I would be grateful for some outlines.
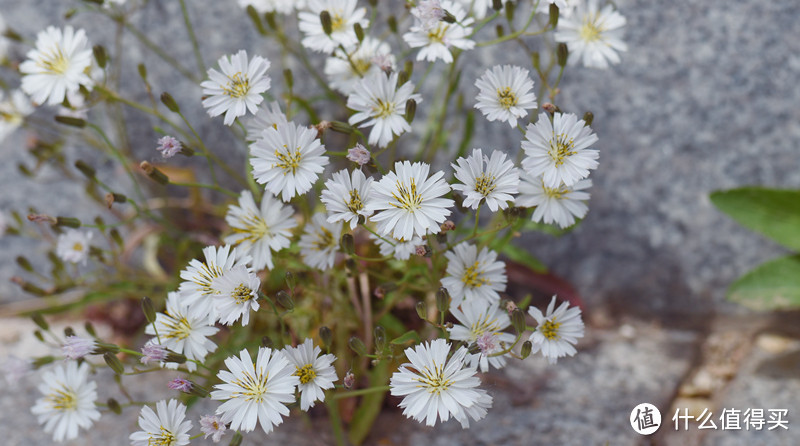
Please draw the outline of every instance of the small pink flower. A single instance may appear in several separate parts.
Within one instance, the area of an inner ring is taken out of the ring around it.
[[[217,415],[203,415],[200,420],[201,432],[205,434],[204,439],[207,439],[210,435],[214,443],[218,443],[221,439],[222,436],[227,430],[226,426]]]
[[[168,387],[173,390],[177,390],[185,393],[189,393],[193,387],[193,383],[187,379],[181,378],[176,378],[168,383]]]
[[[480,335],[476,341],[477,346],[479,347],[481,351],[484,355],[488,355],[494,352],[497,346],[495,336],[491,333],[485,333]]]
[[[77,360],[91,353],[95,349],[96,345],[95,341],[91,339],[74,336],[67,336],[65,343],[61,347],[63,355],[68,359]]]
[[[181,142],[171,136],[164,136],[158,140],[159,145],[156,149],[161,153],[164,158],[170,158],[180,152],[182,148]]]
[[[158,344],[146,344],[141,350],[143,355],[140,359],[141,363],[145,364],[149,364],[154,362],[159,363],[163,362],[167,358],[168,350],[162,346]]]
[[[360,166],[362,166],[370,161],[371,157],[370,153],[364,146],[360,144],[356,144],[356,146],[348,150],[347,159],[358,164]]]

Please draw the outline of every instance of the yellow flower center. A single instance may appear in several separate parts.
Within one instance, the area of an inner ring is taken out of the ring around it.
[[[188,321],[185,317],[181,317],[180,319],[176,319],[170,316],[171,321],[164,323],[167,329],[166,333],[161,335],[169,339],[174,339],[181,340],[185,339],[190,336],[191,330],[191,326]]]
[[[335,246],[336,242],[334,239],[333,235],[326,227],[321,227],[319,231],[317,240],[314,241],[313,245],[316,249],[321,251],[328,248]]]
[[[52,54],[45,56],[43,60],[40,63],[41,66],[52,73],[61,75],[65,74],[69,67],[69,59],[65,56],[60,48],[56,48]]]
[[[59,389],[53,391],[55,392],[47,396],[47,398],[51,404],[54,410],[71,411],[77,408],[78,402],[76,393],[70,389],[63,386]]]
[[[242,398],[248,401],[253,401],[257,403],[262,403],[264,400],[264,396],[267,392],[267,384],[269,373],[262,375],[257,372],[255,376],[253,376],[247,371],[242,371],[243,378],[235,380],[232,384],[240,387],[244,390],[231,393],[233,398]]]
[[[397,193],[392,193],[392,197],[398,202],[390,204],[396,208],[405,210],[413,213],[421,207],[422,197],[417,191],[415,180],[411,177],[409,187],[399,181],[396,182]]]
[[[204,295],[214,294],[216,293],[211,286],[211,282],[216,278],[222,275],[223,271],[218,266],[214,265],[210,266],[204,263],[200,271],[197,272],[192,281],[200,287]]]
[[[332,32],[336,32],[341,31],[346,27],[346,22],[343,16],[337,13],[333,13],[335,14],[331,14],[331,26]]]
[[[358,190],[353,188],[350,192],[350,198],[347,204],[347,209],[353,213],[357,213],[363,209],[363,204],[362,199]]]
[[[547,320],[540,326],[539,331],[546,339],[551,340],[558,340],[560,337],[558,333],[561,323],[556,321],[555,316],[553,319]]]
[[[516,95],[512,91],[510,87],[505,87],[501,89],[499,87],[497,90],[498,99],[501,106],[502,107],[507,110],[511,108],[512,106],[516,106],[518,102]]]
[[[543,191],[545,195],[549,198],[558,199],[562,199],[564,195],[570,192],[568,188],[562,184],[562,185],[556,188],[545,187],[543,182]]]
[[[73,246],[73,250],[76,251],[80,252],[83,251],[83,244],[79,242],[75,242]]]
[[[573,150],[575,146],[574,139],[564,133],[557,135],[554,134],[549,143],[550,147],[548,154],[557,166],[561,166],[568,157],[576,154],[577,152]]]
[[[425,369],[419,371],[422,376],[413,379],[422,384],[422,387],[425,387],[429,393],[438,395],[447,390],[453,382],[445,378],[443,371],[444,369],[443,365],[438,365],[434,363],[434,370],[432,371],[426,367]]]
[[[482,272],[479,271],[480,264],[477,260],[474,264],[466,269],[462,278],[463,283],[468,287],[473,288],[478,288],[488,283],[488,280],[482,277]]]
[[[394,102],[385,102],[381,99],[377,99],[377,105],[373,107],[372,111],[376,118],[386,118],[394,114],[396,108]]]
[[[446,32],[449,26],[441,22],[439,25],[433,28],[428,31],[428,38],[431,43],[437,43],[444,44],[444,40]]]
[[[277,167],[283,170],[285,176],[288,173],[296,174],[302,159],[302,155],[299,146],[294,151],[288,150],[288,146],[284,145],[286,152],[281,152],[280,150],[276,150],[275,155],[278,159],[280,161],[272,166]]]
[[[475,183],[475,190],[482,195],[486,197],[497,188],[495,183],[496,179],[494,176],[483,174],[476,178]]]
[[[223,90],[226,94],[234,98],[240,98],[246,96],[249,90],[249,80],[247,76],[238,72],[229,78],[230,80],[227,85]]]
[[[603,39],[601,33],[605,30],[596,22],[597,18],[595,15],[588,15],[585,20],[579,31],[579,36],[583,41],[588,43],[598,41]]]
[[[173,446],[177,443],[177,439],[172,432],[168,430],[162,426],[160,426],[160,432],[158,436],[149,438],[147,445],[150,446]]]
[[[240,219],[240,223],[245,227],[233,227],[232,229],[234,233],[246,235],[245,237],[237,241],[235,247],[244,242],[254,243],[259,240],[270,234],[269,228],[263,218],[255,214],[248,214]]]
[[[240,284],[235,288],[231,294],[231,296],[237,304],[242,304],[246,302],[252,298],[252,290],[244,284]]]
[[[302,367],[297,367],[294,375],[299,377],[301,384],[306,384],[313,381],[317,376],[316,372],[313,368],[313,364],[307,364]]]

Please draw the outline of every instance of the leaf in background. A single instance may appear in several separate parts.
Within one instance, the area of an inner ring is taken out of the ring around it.
[[[419,334],[415,330],[411,330],[396,338],[391,341],[391,344],[397,345],[401,345],[406,343],[410,341],[420,342]]]
[[[756,310],[793,309],[800,308],[800,255],[794,255],[766,262],[743,276],[730,286],[728,293],[728,298],[733,301]]]
[[[781,244],[794,250],[800,251],[800,190],[782,190],[752,187],[747,187],[731,190],[713,192],[710,197],[716,207],[744,226],[769,237]]]
[[[547,267],[538,259],[524,249],[511,244],[507,244],[503,248],[501,252],[511,260],[526,266],[532,270],[539,273],[547,273]]]

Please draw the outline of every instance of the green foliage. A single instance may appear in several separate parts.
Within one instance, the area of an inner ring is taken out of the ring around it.
[[[794,255],[771,260],[757,267],[740,278],[729,287],[728,298],[733,301],[757,310],[769,310],[792,309],[800,307],[800,255]]]

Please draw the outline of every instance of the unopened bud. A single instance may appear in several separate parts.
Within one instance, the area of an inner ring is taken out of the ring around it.
[[[49,329],[49,325],[48,324],[40,313],[32,313],[31,318],[36,325],[43,330],[47,331]]]
[[[515,302],[511,301],[512,300],[508,300],[504,302],[504,306],[508,314],[511,315],[511,314],[514,310],[518,308]]]
[[[419,317],[424,320],[427,320],[427,307],[425,302],[424,301],[420,301],[415,305],[415,309]]]
[[[86,127],[86,121],[83,119],[74,117],[58,115],[54,117],[55,121],[61,124],[74,127],[81,128]]]
[[[96,342],[94,350],[93,349],[92,354],[102,354],[104,353],[115,354],[119,352],[119,346],[109,343],[100,342]]]
[[[410,77],[409,73],[404,70],[401,70],[398,74],[398,79],[397,84],[398,86],[403,85],[408,82],[408,81]]]
[[[64,336],[66,337],[75,336],[75,332],[73,328],[69,326],[68,326],[64,328]]]
[[[192,387],[188,393],[197,396],[201,398],[205,398],[208,397],[209,393],[208,389],[195,383],[192,383]]]
[[[107,407],[114,413],[118,415],[122,414],[122,408],[116,399],[110,397],[107,401]]]
[[[550,114],[553,114],[556,110],[556,108],[554,104],[547,102],[546,102],[542,104],[541,109]]]
[[[179,113],[180,109],[177,103],[173,97],[167,92],[163,92],[160,97],[162,103],[171,111],[175,113]]]
[[[381,326],[379,325],[374,328],[374,340],[377,353],[384,350],[386,343],[386,330]]]
[[[90,336],[95,337],[97,336],[96,333],[95,329],[93,325],[90,321],[86,321],[84,325],[85,330]]]
[[[265,19],[269,27],[273,29],[277,29],[277,25],[275,17],[276,16],[275,12],[270,12],[265,14]]]
[[[340,246],[342,250],[345,254],[352,255],[354,252],[354,238],[352,234],[347,233],[343,234],[340,240]]]
[[[39,357],[34,359],[32,365],[34,369],[37,369],[45,365],[47,365],[54,362],[56,357],[52,356],[48,355],[48,356]]]
[[[344,388],[349,390],[352,389],[355,383],[355,376],[351,369],[347,371],[343,379],[343,384]]]
[[[450,220],[447,220],[441,224],[440,228],[442,232],[448,232],[453,230],[457,227],[456,226],[454,222]]]
[[[81,226],[81,222],[79,219],[70,217],[56,217],[56,221],[55,226],[64,227],[74,228],[78,228]]]
[[[495,28],[497,38],[502,38],[505,34],[505,30],[502,24],[497,24]]]
[[[415,255],[422,257],[430,257],[431,251],[430,253],[430,248],[426,245],[419,245],[415,247]]]
[[[269,348],[273,348],[274,344],[273,340],[268,336],[263,336],[261,340],[261,345],[264,347]]]
[[[554,4],[550,4],[549,9],[549,22],[553,29],[557,26],[559,18],[559,10],[558,6]]]
[[[118,375],[122,375],[124,372],[124,367],[120,360],[113,354],[109,352],[103,354],[104,360],[109,367]]]
[[[588,111],[583,115],[583,120],[585,121],[585,125],[587,126],[591,126],[593,122],[594,116],[592,112]]]
[[[257,30],[259,34],[263,35],[267,34],[260,17],[254,6],[251,4],[249,4],[246,9],[246,13],[250,18]]]
[[[417,106],[417,102],[413,99],[406,100],[405,113],[405,118],[408,123],[411,123],[414,119],[416,111]]]
[[[358,356],[362,356],[366,355],[366,347],[362,340],[354,336],[349,339],[348,345]]]
[[[285,281],[286,284],[288,288],[292,290],[295,288],[296,284],[296,280],[294,274],[290,271],[286,271],[284,275]]]
[[[27,258],[23,256],[17,256],[16,259],[16,263],[23,269],[29,272],[33,272],[33,268],[31,264]]]
[[[288,69],[284,69],[283,73],[286,85],[289,90],[292,90],[294,85],[294,80],[292,70],[287,68]]]
[[[147,321],[151,324],[155,322],[156,318],[156,313],[153,302],[149,297],[145,296],[146,297],[142,297],[141,304],[143,312]]]
[[[394,16],[390,16],[387,20],[387,24],[391,32],[395,34],[398,32],[398,27],[396,18]]]
[[[34,335],[38,341],[45,343],[44,337],[41,331],[39,330],[35,330],[34,333]]]
[[[165,185],[169,184],[169,178],[162,172],[150,163],[147,161],[143,161],[140,163],[140,167],[145,173],[149,178],[160,184]]]
[[[172,363],[181,364],[185,363],[187,359],[185,355],[178,353],[170,351],[168,351],[164,361],[168,363]]]
[[[346,134],[352,134],[354,129],[348,124],[344,122],[338,121],[330,121],[330,129],[336,132]]]
[[[520,354],[522,358],[523,359],[527,358],[531,353],[532,349],[532,345],[531,341],[527,340],[529,341],[525,341],[522,345]]]
[[[447,313],[450,307],[451,297],[447,289],[441,286],[437,291],[435,297],[438,310],[442,313]]]
[[[502,9],[503,5],[503,1],[501,0],[493,0],[492,3],[492,7],[495,11],[499,11]]]
[[[538,52],[534,52],[531,54],[532,66],[538,71],[539,71],[541,67],[540,62],[540,53]]]
[[[89,179],[94,179],[96,174],[96,170],[83,161],[81,160],[77,160],[74,165],[81,173]]]
[[[125,195],[116,193],[106,193],[105,199],[108,209],[111,209],[114,203],[123,203],[127,201],[127,197]]]
[[[444,15],[441,19],[441,21],[452,24],[452,23],[456,23],[456,17],[448,11],[444,10]]]
[[[329,350],[332,343],[332,332],[329,327],[325,326],[319,327],[319,335],[322,346],[327,350]]]
[[[124,242],[119,232],[116,228],[112,228],[109,232],[109,234],[111,238],[118,246],[122,247],[124,244]]]
[[[332,20],[330,12],[324,9],[319,15],[321,23],[324,33],[330,36],[333,32],[332,27]]]
[[[243,438],[243,434],[239,431],[235,431],[234,435],[229,444],[229,446],[240,446],[242,442]]]
[[[93,49],[93,54],[97,63],[100,68],[105,68],[107,61],[107,56],[104,47],[100,45],[94,45],[92,51]]]
[[[512,2],[508,2],[505,5],[506,20],[510,23],[513,21],[515,10],[515,4]]]
[[[515,308],[511,313],[511,317],[512,325],[518,334],[524,332],[526,327],[525,314],[521,309]]]
[[[286,309],[290,311],[294,309],[294,303],[292,297],[286,291],[282,290],[276,294],[276,299],[279,304]]]
[[[362,42],[365,36],[363,28],[360,23],[356,23],[353,27],[357,38],[359,42]]]
[[[566,65],[568,58],[569,54],[567,44],[562,42],[558,44],[557,49],[557,57],[558,65],[562,67]]]
[[[146,66],[144,63],[140,63],[137,65],[137,69],[138,73],[142,79],[146,82],[147,80],[147,75],[148,75]]]

